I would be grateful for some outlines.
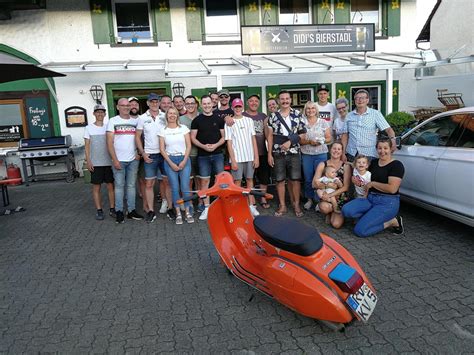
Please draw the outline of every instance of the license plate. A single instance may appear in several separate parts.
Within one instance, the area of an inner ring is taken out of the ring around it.
[[[378,299],[376,294],[370,289],[368,285],[364,283],[358,291],[354,294],[350,295],[346,301],[352,309],[358,318],[364,322],[367,322],[374,310]]]

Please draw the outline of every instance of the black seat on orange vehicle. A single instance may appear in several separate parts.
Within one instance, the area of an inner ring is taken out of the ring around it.
[[[256,231],[265,241],[278,248],[302,256],[308,256],[313,254],[321,249],[323,245],[323,242],[317,229],[306,225],[296,220],[282,217],[266,216],[257,216],[254,220],[254,227]]]

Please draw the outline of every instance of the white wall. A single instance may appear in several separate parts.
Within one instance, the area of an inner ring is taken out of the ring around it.
[[[158,47],[132,47],[113,48],[109,45],[94,45],[93,38],[89,0],[47,0],[47,10],[14,11],[12,20],[0,22],[0,42],[9,45],[34,57],[43,63],[53,61],[123,60],[132,59],[195,58],[199,56],[208,57],[229,57],[233,55],[240,56],[241,50],[239,45],[210,45],[202,46],[200,42],[191,43],[187,42],[184,0],[172,0],[170,8],[172,19],[173,42],[168,44],[163,42],[159,43]],[[401,11],[402,24],[401,29],[401,36],[382,39],[376,41],[376,51],[402,52],[415,50],[415,40],[432,8],[432,3],[436,0],[402,0]]]
[[[472,24],[474,13],[474,1],[470,0],[443,0],[431,22],[431,48],[436,49],[441,53],[443,57],[450,56],[460,49],[458,56],[464,56],[474,54],[474,27]]]

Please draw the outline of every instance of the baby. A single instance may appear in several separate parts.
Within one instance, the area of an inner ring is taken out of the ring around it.
[[[319,181],[327,186],[323,189],[317,189],[316,192],[320,200],[324,194],[330,194],[336,190],[326,185],[330,183],[335,184],[339,189],[343,186],[342,182],[337,177],[337,172],[335,168],[330,166],[326,166],[324,170],[324,176],[319,179]],[[329,201],[333,207],[333,211],[340,214],[340,210],[335,196],[329,197]]]
[[[367,188],[366,190],[365,185],[371,181],[371,173],[372,172],[368,171],[369,161],[367,157],[363,155],[358,155],[354,161],[354,167],[352,181],[355,187],[355,192],[356,198],[366,198],[368,193]]]

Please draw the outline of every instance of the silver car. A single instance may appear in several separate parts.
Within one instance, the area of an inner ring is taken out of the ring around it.
[[[474,227],[474,107],[464,108],[440,113],[421,123],[403,135],[394,156],[404,164],[405,174],[400,189],[401,199]]]

